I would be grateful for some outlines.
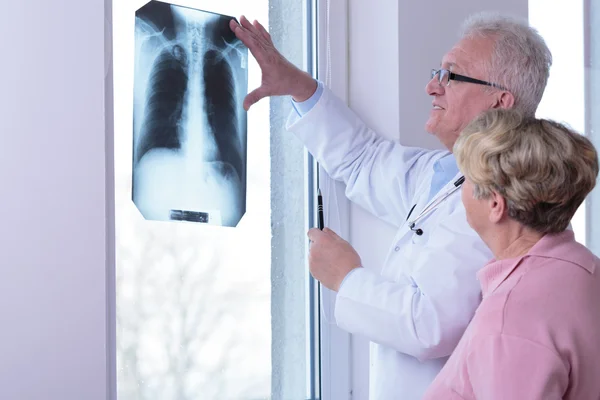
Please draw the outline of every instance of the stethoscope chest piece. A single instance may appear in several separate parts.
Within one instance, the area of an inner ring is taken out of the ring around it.
[[[426,215],[431,212],[435,209],[447,198],[452,194],[458,190],[464,182],[465,178],[462,176],[454,182],[454,183],[452,188],[443,195],[438,198],[434,201],[428,206],[413,220],[408,223],[408,227],[412,231],[419,236],[422,236],[424,232],[421,228],[415,228],[416,222],[422,219]],[[410,211],[407,220],[410,216],[416,205],[415,204]]]
[[[413,231],[419,236],[423,235],[423,230],[421,228],[413,229],[415,228],[415,224],[414,222],[409,225],[409,228]]]

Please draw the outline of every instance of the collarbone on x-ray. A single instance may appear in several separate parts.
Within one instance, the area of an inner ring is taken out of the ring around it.
[[[152,1],[136,11],[135,26],[135,43],[132,199],[144,218],[151,220],[169,220],[198,222],[226,226],[236,226],[246,211],[247,139],[247,117],[242,105],[248,87],[247,64],[247,50],[229,28],[230,17],[156,1]]]

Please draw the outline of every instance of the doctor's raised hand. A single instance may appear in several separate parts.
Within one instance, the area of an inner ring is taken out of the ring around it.
[[[246,111],[254,104],[265,97],[290,95],[296,101],[301,102],[311,97],[317,89],[317,82],[307,73],[298,68],[282,56],[275,47],[270,35],[264,27],[256,20],[252,23],[244,16],[240,16],[240,25],[234,20],[230,20],[230,27],[238,39],[244,43],[256,60],[262,72],[261,86],[251,92],[246,96],[243,106]]]
[[[326,287],[337,292],[344,278],[353,270],[361,267],[361,260],[359,256],[352,246],[329,228],[324,228],[322,231],[317,228],[313,228],[308,231],[307,236],[311,242],[309,258],[309,268],[313,277],[319,281]]]

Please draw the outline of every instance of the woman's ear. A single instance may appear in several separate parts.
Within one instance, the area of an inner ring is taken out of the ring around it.
[[[496,192],[494,190],[488,200],[489,212],[489,218],[491,223],[497,223],[501,221],[505,215],[507,211],[507,206],[505,198]]]

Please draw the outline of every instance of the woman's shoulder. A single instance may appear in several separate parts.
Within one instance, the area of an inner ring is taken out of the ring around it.
[[[506,299],[503,309],[503,331],[509,333],[527,337],[534,337],[548,335],[547,339],[551,342],[552,335],[568,326],[574,330],[585,320],[593,324],[600,334],[600,316],[597,312],[597,304],[600,304],[600,265],[597,257],[590,258],[582,267],[581,262],[559,258],[547,257],[538,257],[534,259],[525,257],[522,267],[527,269],[514,283],[506,295]],[[580,328],[584,329],[583,324]]]

